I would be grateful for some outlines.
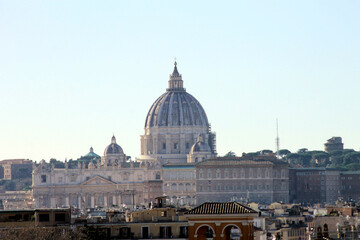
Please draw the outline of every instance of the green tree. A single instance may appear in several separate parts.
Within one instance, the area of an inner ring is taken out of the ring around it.
[[[279,155],[285,157],[283,156],[287,156],[285,155],[292,153],[287,149],[282,149],[278,151],[278,153]]]
[[[344,165],[348,165],[354,163],[359,163],[360,161],[360,152],[350,152],[346,153],[343,157],[343,163]]]
[[[259,152],[250,152],[245,154],[247,155],[245,156],[258,156],[259,154]]]
[[[54,167],[57,168],[65,168],[65,163],[61,161],[54,159],[56,158],[51,158],[50,161],[51,164],[54,164]]]
[[[325,167],[330,163],[329,158],[330,160],[330,155],[328,153],[319,151],[315,151],[317,152],[312,152],[312,158],[314,161],[312,162],[315,162],[317,166],[321,166]]]
[[[223,156],[225,157],[235,157],[236,155],[233,151],[229,151],[228,153]]]
[[[348,170],[355,171],[359,171],[360,169],[360,163],[352,163],[347,165],[344,167]]]
[[[265,149],[261,151],[261,154],[264,155],[270,154],[274,152],[271,150]]]
[[[299,149],[297,153],[304,153],[308,151],[308,149],[306,148],[302,148],[300,149]]]

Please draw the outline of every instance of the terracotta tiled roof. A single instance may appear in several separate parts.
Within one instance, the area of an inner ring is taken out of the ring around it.
[[[222,203],[214,202],[206,202],[195,208],[185,213],[186,214],[236,214],[253,213],[257,213],[256,211],[239,203],[235,202]]]

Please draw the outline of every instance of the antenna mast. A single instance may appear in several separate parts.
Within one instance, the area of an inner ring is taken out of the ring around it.
[[[276,134],[277,136],[275,142],[276,140],[276,154],[279,158],[280,143],[280,141],[278,131],[278,119],[276,119]]]

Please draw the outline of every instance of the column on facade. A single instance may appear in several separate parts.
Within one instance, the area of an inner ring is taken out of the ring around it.
[[[95,206],[95,200],[94,195],[91,195],[91,208],[94,208]]]
[[[180,152],[181,154],[185,154],[187,150],[186,147],[186,145],[185,134],[180,134],[180,144],[179,142]]]
[[[82,198],[80,194],[79,193],[78,200],[78,208],[81,209],[82,205]]]
[[[166,154],[170,154],[171,152],[171,140],[170,135],[167,134],[166,137]]]
[[[113,205],[118,205],[117,202],[116,195],[115,194],[112,196],[113,200]]]
[[[68,206],[69,208],[70,204],[69,200],[69,196],[68,194],[65,198],[65,206]]]
[[[55,197],[51,197],[50,200],[50,207],[52,208],[56,208],[56,201]]]
[[[104,196],[104,207],[107,207],[108,205],[108,193],[105,193]]]

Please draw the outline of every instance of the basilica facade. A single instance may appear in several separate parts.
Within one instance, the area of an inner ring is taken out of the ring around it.
[[[117,144],[115,136],[111,137],[111,142],[105,149],[100,161],[83,162],[74,167],[65,162],[65,168],[56,168],[51,164],[42,161],[38,164],[33,166],[33,195],[36,207],[54,207],[73,206],[81,209],[98,207],[125,206],[131,207],[150,204],[155,198],[164,194],[169,196],[174,202],[178,199],[185,199],[184,204],[196,205],[195,172],[194,164],[208,158],[216,156],[215,135],[211,130],[206,113],[201,105],[183,86],[182,76],[178,71],[176,61],[174,69],[170,77],[166,91],[152,105],[145,119],[144,133],[141,137],[141,155],[133,161],[128,161],[125,153],[121,146]],[[183,169],[179,166],[185,166],[187,172],[182,179],[182,174],[174,175],[179,177],[168,179],[169,169]],[[87,156],[96,156],[92,148]],[[163,180],[164,168],[166,172],[165,186]],[[167,163],[168,167],[164,167]]]

